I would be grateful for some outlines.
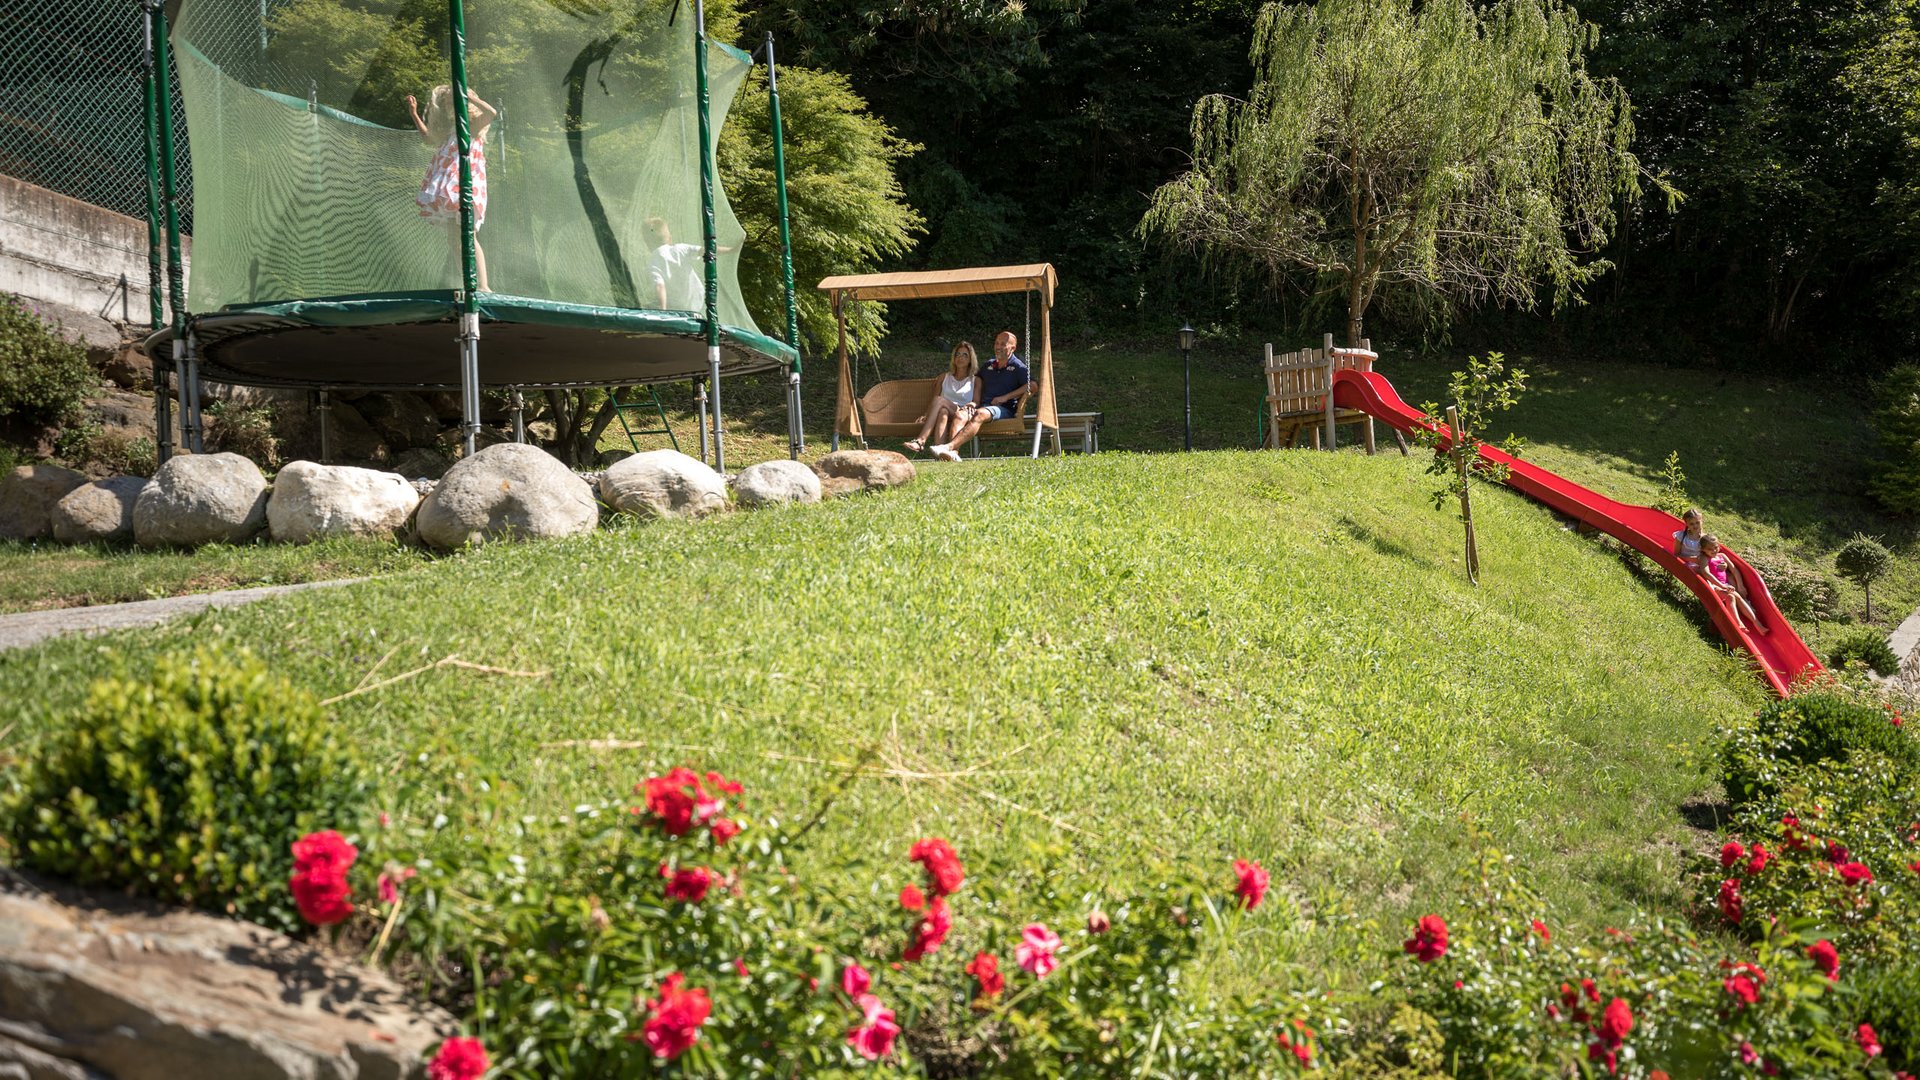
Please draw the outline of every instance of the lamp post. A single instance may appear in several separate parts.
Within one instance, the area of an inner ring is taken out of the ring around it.
[[[1184,426],[1184,449],[1190,452],[1193,448],[1192,431],[1191,383],[1191,368],[1190,353],[1198,333],[1185,321],[1178,332],[1180,346],[1183,352],[1185,417]]]

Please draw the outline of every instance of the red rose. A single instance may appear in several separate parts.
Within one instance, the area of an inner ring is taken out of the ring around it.
[[[1794,815],[1784,815],[1781,822],[1783,829],[1783,841],[1789,850],[1801,850],[1806,847],[1807,839],[1799,830],[1799,820]]]
[[[1003,992],[1006,983],[1005,976],[999,972],[997,955],[984,951],[979,953],[965,966],[964,971],[977,979],[979,986],[979,997],[983,999],[993,999]]]
[[[1728,922],[1737,924],[1742,920],[1743,910],[1743,902],[1740,892],[1738,879],[1728,878],[1721,883],[1718,894],[1718,906],[1721,913]]]
[[[1746,857],[1746,851],[1737,841],[1729,839],[1723,846],[1720,852],[1720,863],[1723,868],[1730,868]]]
[[[1744,1005],[1751,1005],[1757,1002],[1759,994],[1758,987],[1753,980],[1745,975],[1738,975],[1723,980],[1723,987],[1727,993],[1735,998]]]
[[[739,783],[730,781],[717,772],[710,771],[705,774],[706,785],[715,790],[732,795],[740,795],[743,791],[743,787]]]
[[[1250,910],[1257,908],[1262,901],[1269,887],[1269,874],[1256,862],[1242,859],[1234,861],[1233,868],[1237,878],[1236,891],[1244,908]]]
[[[657,818],[665,832],[671,836],[684,835],[692,827],[696,801],[702,794],[698,777],[687,768],[674,768],[664,776],[649,778],[644,783],[646,809]]]
[[[685,1052],[697,1041],[699,1028],[705,1023],[711,1013],[711,1004],[704,989],[683,989],[684,975],[678,971],[667,976],[660,990],[660,997],[645,1002],[649,1018],[643,1026],[642,1037],[657,1058],[670,1060]]]
[[[926,906],[926,898],[919,888],[912,884],[906,884],[899,893],[899,903],[905,909],[911,911],[920,911]]]
[[[1909,869],[1915,873],[1920,875],[1920,860],[1916,860],[1913,864],[1910,864]]]
[[[479,1039],[467,1037],[451,1037],[443,1042],[427,1070],[428,1080],[479,1080],[488,1070],[490,1063],[483,1044]]]
[[[1877,1036],[1873,1028],[1869,1024],[1861,1023],[1857,1029],[1856,1038],[1858,1044],[1865,1055],[1870,1058],[1879,1056],[1883,1049],[1877,1040]]]
[[[316,926],[333,925],[343,921],[352,914],[351,891],[346,874],[358,855],[356,848],[335,831],[326,830],[309,834],[291,845],[296,865],[289,881],[289,887],[302,917]]]
[[[1581,980],[1581,988],[1582,992],[1588,1001],[1597,1004],[1600,999],[1595,981],[1589,978]]]
[[[1747,873],[1751,876],[1759,873],[1765,869],[1772,856],[1761,843],[1756,843],[1751,850],[1751,857],[1747,865]]]
[[[918,961],[926,954],[936,951],[950,933],[953,924],[945,899],[936,896],[931,902],[929,907],[915,931],[915,936],[903,954],[903,960]]]
[[[950,895],[960,888],[965,878],[964,870],[954,850],[946,840],[939,838],[927,838],[916,843],[910,848],[909,859],[922,864],[926,871],[932,892],[937,897]]]
[[[1851,861],[1839,864],[1835,868],[1844,882],[1853,886],[1870,885],[1874,879],[1870,869],[1862,863]]]
[[[1446,923],[1439,915],[1429,914],[1420,918],[1415,927],[1413,936],[1404,943],[1404,951],[1415,956],[1420,963],[1428,963],[1443,957],[1448,949],[1448,928]]]
[[[1296,1041],[1289,1032],[1283,1030],[1278,1033],[1277,1040],[1279,1045],[1294,1055],[1303,1068],[1311,1069],[1313,1052],[1310,1040],[1310,1029],[1306,1029],[1302,1021],[1295,1020],[1294,1025],[1301,1029],[1303,1037]]]
[[[710,826],[710,834],[715,845],[720,846],[726,844],[730,839],[739,834],[742,828],[738,822],[724,817],[715,817]]]
[[[1826,846],[1828,860],[1836,864],[1850,862],[1850,852],[1845,846],[1833,841],[1829,841]]]
[[[1542,920],[1536,919],[1531,922],[1532,929],[1539,938],[1543,944],[1549,943],[1551,939],[1551,934],[1546,924]]]
[[[871,985],[871,975],[857,963],[849,963],[843,967],[840,981],[842,990],[848,997],[857,999],[868,991]]]
[[[847,1040],[864,1059],[877,1060],[891,1054],[894,1040],[902,1030],[895,1020],[895,1011],[883,1007],[876,995],[864,994],[856,1001],[863,1011],[863,1023],[849,1031]]]
[[[1828,940],[1821,939],[1807,949],[1807,954],[1812,963],[1831,981],[1837,979],[1839,960],[1836,947]]]
[[[1630,1006],[1625,1000],[1617,997],[1611,1000],[1603,1012],[1599,1033],[1602,1039],[1615,1046],[1619,1045],[1634,1026],[1634,1020]]]
[[[703,901],[716,876],[711,869],[696,866],[690,867],[670,868],[664,861],[659,868],[660,877],[667,879],[666,894],[668,899],[697,903]]]

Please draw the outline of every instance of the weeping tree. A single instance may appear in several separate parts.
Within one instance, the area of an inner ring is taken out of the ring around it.
[[[1194,106],[1192,169],[1156,191],[1140,230],[1200,255],[1213,273],[1258,274],[1276,291],[1310,279],[1317,294],[1346,303],[1349,342],[1359,343],[1369,307],[1397,305],[1440,325],[1457,307],[1493,303],[1531,308],[1544,284],[1555,306],[1578,299],[1582,287],[1610,267],[1594,254],[1607,242],[1620,207],[1639,196],[1642,171],[1629,149],[1633,131],[1627,96],[1615,80],[1590,77],[1584,65],[1597,33],[1560,0],[1500,0],[1478,8],[1468,0],[1320,0],[1315,4],[1264,6],[1250,48],[1256,80],[1247,100],[1211,95]]]

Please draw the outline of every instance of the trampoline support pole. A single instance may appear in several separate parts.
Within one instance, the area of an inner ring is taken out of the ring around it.
[[[705,464],[709,458],[709,430],[707,425],[708,413],[708,396],[706,383],[696,379],[696,399],[698,423],[700,460]]]
[[[159,127],[153,16],[152,9],[143,3],[141,7],[143,47],[143,137],[145,156],[148,239],[148,281],[150,326],[157,333],[165,324],[164,293],[164,264],[158,155]],[[163,357],[153,357],[156,464],[164,464],[173,454],[169,367]]]
[[[708,43],[703,0],[694,0],[696,57],[695,61],[700,159],[700,187],[703,241],[704,317],[711,399],[713,466],[717,472],[725,473],[720,376],[720,346],[718,300],[717,239],[713,127],[710,112],[710,95],[708,65]]]
[[[332,427],[330,391],[324,388],[318,391],[316,411],[318,415],[320,464],[331,464],[332,454]]]
[[[198,363],[198,347],[197,336],[190,328],[187,334],[185,351],[186,373],[185,382],[188,389],[191,427],[190,450],[196,454],[204,453],[204,420],[201,382]]]
[[[171,342],[171,367],[176,377],[177,383],[175,390],[180,417],[181,439],[181,448],[190,452],[193,448],[193,413],[191,405],[190,371],[186,361],[186,341],[177,335]]]
[[[520,387],[514,385],[510,390],[510,409],[514,434],[514,441],[518,444],[526,444],[527,436],[524,415],[524,398]]]
[[[470,457],[475,453],[477,436],[480,429],[480,392],[478,364],[479,318],[478,313],[466,313],[461,316],[460,325],[461,380],[462,386],[463,444],[464,454]]]
[[[773,33],[769,30],[766,34],[764,47],[768,70],[770,121],[772,132],[784,293],[786,307],[785,342],[796,350],[788,381],[788,401],[790,458],[797,461],[804,451],[804,430],[801,415],[800,387],[802,366],[798,355],[799,341],[790,226],[790,218],[784,155],[784,134],[778,86],[778,76]]]
[[[480,387],[478,365],[479,322],[477,244],[475,234],[478,224],[474,194],[473,148],[468,98],[469,90],[466,68],[466,32],[462,0],[448,0],[451,90],[455,111],[455,137],[459,154],[458,160],[463,309],[460,321],[461,374],[463,397],[463,445],[466,456],[474,454],[480,423]]]

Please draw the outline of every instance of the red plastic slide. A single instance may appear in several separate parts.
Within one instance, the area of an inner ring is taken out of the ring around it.
[[[1598,529],[1659,563],[1699,596],[1720,633],[1728,642],[1747,650],[1776,694],[1786,697],[1795,681],[1824,669],[1778,609],[1760,576],[1739,555],[1723,548],[1744,579],[1751,602],[1767,634],[1742,632],[1726,601],[1709,587],[1702,576],[1672,553],[1672,536],[1683,527],[1679,519],[1655,508],[1623,504],[1496,449],[1482,447],[1482,458],[1509,466],[1508,485],[1559,512]],[[1428,430],[1447,435],[1445,426],[1406,404],[1379,373],[1340,369],[1335,373],[1334,399],[1337,406],[1366,412],[1403,431]]]

